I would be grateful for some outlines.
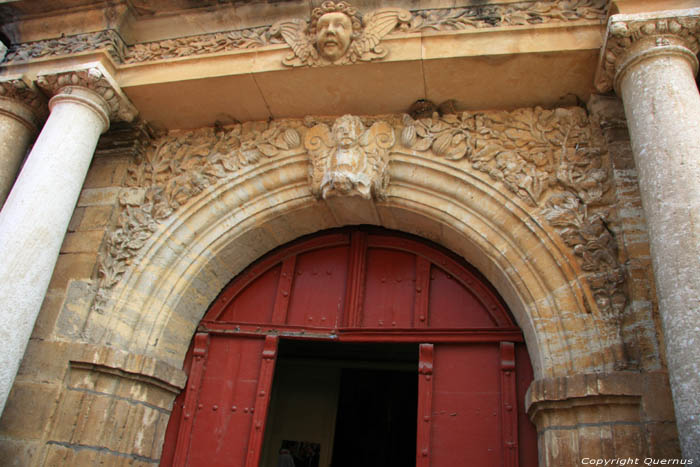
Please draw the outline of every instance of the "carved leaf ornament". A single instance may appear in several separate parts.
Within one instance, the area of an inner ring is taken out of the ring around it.
[[[381,201],[386,195],[389,182],[388,163],[392,152],[445,160],[465,171],[474,170],[485,174],[531,206],[533,213],[552,226],[579,260],[602,316],[619,329],[621,314],[627,302],[623,267],[618,263],[615,240],[607,225],[611,205],[606,152],[598,134],[593,131],[585,111],[580,108],[541,109],[529,108],[508,112],[469,112],[415,119],[407,115],[376,117],[343,116],[336,119],[317,119],[252,122],[222,128],[172,132],[155,140],[151,146],[129,169],[129,188],[119,197],[122,208],[117,226],[108,234],[106,253],[100,256],[98,294],[95,305],[98,311],[105,305],[110,293],[162,221],[169,219],[182,206],[209,186],[229,180],[244,170],[275,159],[304,154],[309,156],[309,191],[319,199],[340,196],[356,196]]]
[[[319,56],[315,43],[311,21],[299,19],[278,22],[272,25],[127,45],[116,30],[107,30],[11,45],[4,62],[25,62],[40,58],[73,54],[87,51],[104,50],[118,63],[138,63],[256,48],[285,43],[292,49],[292,53],[285,61],[285,65],[293,66],[352,63],[383,58],[388,51],[379,44],[383,38],[394,33],[419,33],[423,31],[445,31],[516,26],[552,23],[569,23],[581,21],[605,21],[608,1],[604,0],[546,0],[542,1],[469,6],[460,8],[434,9],[409,11],[396,8],[385,8],[369,12],[360,18],[358,11],[343,1],[325,9],[339,11],[338,4],[344,4],[353,17],[353,40],[344,56],[338,61],[328,61]],[[323,4],[317,11],[324,13]]]

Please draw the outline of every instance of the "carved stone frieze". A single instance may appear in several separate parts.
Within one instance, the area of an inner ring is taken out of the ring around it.
[[[104,30],[102,31],[66,36],[59,38],[25,43],[12,46],[5,57],[5,62],[22,62],[60,55],[70,55],[99,50],[106,50],[115,61],[119,63],[124,61],[127,51],[127,46],[115,30]]]
[[[406,114],[400,140],[404,146],[418,152],[430,151],[436,156],[451,160],[468,159],[474,169],[481,171],[502,182],[511,191],[533,207],[539,205],[546,191],[557,184],[574,192],[588,203],[598,201],[606,187],[607,172],[600,167],[599,149],[590,144],[590,128],[585,112],[571,109],[547,110],[537,108],[533,109],[521,109],[511,112],[466,112],[459,115],[449,114],[441,117],[435,112],[431,118],[413,119]]]
[[[418,10],[410,12],[399,9],[379,9],[360,18],[356,10],[348,5],[352,12],[351,24],[354,36],[340,59],[331,59],[335,54],[330,48],[319,55],[317,45],[318,21],[301,19],[279,22],[272,25],[129,45],[125,44],[116,31],[108,30],[13,45],[8,51],[5,62],[24,62],[48,57],[68,55],[105,49],[117,63],[137,63],[255,48],[286,43],[294,50],[288,61],[290,66],[330,63],[349,63],[383,57],[387,52],[378,45],[381,38],[394,33],[474,29],[583,21],[605,21],[607,0],[573,0],[559,1],[546,1],[470,6],[461,8]],[[317,10],[324,13],[323,6]]]
[[[305,138],[305,147],[309,152],[311,160],[310,176],[312,193],[319,198],[326,199],[333,196],[357,195],[367,199],[373,196],[378,199],[383,199],[385,195],[384,191],[388,182],[388,175],[385,170],[388,162],[388,152],[395,143],[394,129],[386,122],[376,122],[367,130],[360,117],[346,115],[337,119],[331,129],[324,123],[316,125],[307,132]]]
[[[671,11],[666,16],[657,14],[615,15],[610,18],[608,25],[608,35],[600,59],[595,82],[597,90],[601,92],[607,92],[613,89],[615,77],[620,68],[626,60],[628,54],[634,50],[634,45],[645,41],[647,46],[659,48],[673,46],[680,46],[686,48],[696,56],[700,50],[700,9],[689,10]]]
[[[70,86],[78,86],[90,89],[100,95],[106,102],[110,110],[110,120],[131,122],[138,112],[128,99],[121,91],[116,83],[101,66],[96,64],[81,69],[37,76],[37,85],[50,95],[55,95],[62,88]]]
[[[11,99],[22,103],[30,108],[38,121],[45,119],[48,113],[48,109],[46,99],[39,89],[31,83],[20,77],[11,78],[0,80],[0,97]]]
[[[605,19],[608,0],[572,0],[570,1],[551,1],[529,2],[472,6],[460,8],[416,11],[407,29],[408,32],[419,31],[435,31],[477,29],[493,27],[514,26],[586,20],[601,21]]]
[[[326,118],[245,123],[223,128],[173,132],[155,140],[129,171],[129,187],[120,198],[122,209],[118,224],[107,237],[107,248],[100,260],[99,273],[98,309],[161,222],[171,217],[180,207],[207,187],[234,177],[242,170],[273,158],[308,154],[310,190],[318,199],[353,195],[382,201],[387,195],[388,177],[387,166],[392,153],[444,161],[464,171],[483,172],[531,206],[533,214],[552,226],[578,259],[603,318],[617,330],[626,301],[623,269],[619,263],[614,239],[607,225],[611,204],[607,151],[582,108],[541,109],[529,108],[508,112],[468,112],[416,119],[406,115],[371,117],[345,116],[333,119]]]

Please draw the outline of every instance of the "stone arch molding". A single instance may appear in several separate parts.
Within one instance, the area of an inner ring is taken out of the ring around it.
[[[130,187],[120,194],[122,210],[118,224],[109,234],[100,262],[96,297],[84,335],[88,341],[147,355],[179,368],[197,324],[222,288],[241,270],[268,251],[297,237],[324,229],[353,224],[373,224],[422,236],[449,248],[478,268],[502,295],[523,330],[537,379],[619,369],[625,362],[620,335],[620,316],[626,300],[621,266],[617,263],[614,240],[604,225],[610,202],[607,153],[582,108],[546,110],[536,108],[505,112],[471,112],[415,118],[405,115],[370,117],[350,116],[246,123],[223,128],[173,132],[157,139],[130,170]]]

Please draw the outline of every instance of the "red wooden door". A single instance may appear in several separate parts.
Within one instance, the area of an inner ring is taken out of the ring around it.
[[[278,339],[310,339],[346,342],[421,342],[418,389],[416,466],[439,467],[462,465],[524,466],[537,464],[535,429],[525,415],[522,400],[533,375],[520,332],[494,290],[473,269],[449,253],[414,238],[385,231],[356,228],[313,236],[284,247],[255,263],[224,289],[201,323],[185,366],[190,378],[183,394],[177,399],[168,429],[161,464],[202,466],[229,465],[253,467],[259,463]]]

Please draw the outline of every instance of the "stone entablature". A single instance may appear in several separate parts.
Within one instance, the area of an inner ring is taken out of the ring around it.
[[[325,64],[317,56],[311,59],[309,51],[300,57],[301,49],[307,50],[314,47],[305,47],[308,24],[306,20],[297,19],[292,21],[280,21],[271,25],[141,43],[127,44],[117,30],[110,29],[18,44],[10,48],[5,59],[6,63],[24,62],[54,56],[72,55],[89,51],[104,50],[118,63],[129,64],[238,50],[245,50],[286,43],[292,48],[297,61],[290,59],[288,64],[293,66]],[[545,1],[533,3],[527,2],[470,6],[458,8],[417,10],[411,11],[396,8],[371,11],[363,16],[353,10],[358,22],[357,27],[365,36],[357,38],[357,55],[346,62],[382,58],[387,51],[377,52],[370,58],[362,56],[376,46],[384,35],[457,31],[462,30],[519,27],[547,24],[564,24],[578,22],[604,22],[607,0],[580,0],[576,2]],[[337,63],[333,60],[326,60],[326,64]]]

